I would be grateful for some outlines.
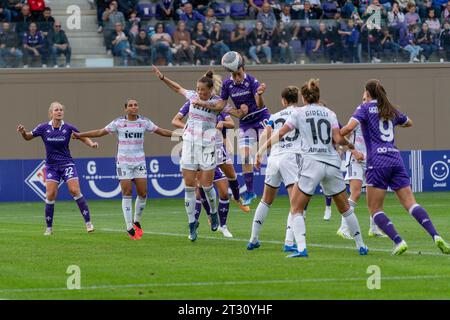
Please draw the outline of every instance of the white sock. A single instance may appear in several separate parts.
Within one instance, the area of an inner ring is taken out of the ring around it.
[[[370,214],[370,230],[377,230],[377,226],[374,221],[372,216]]]
[[[349,227],[344,217],[345,216],[341,216],[341,228],[349,229]],[[355,208],[357,205],[357,203],[350,198],[348,198],[348,201],[351,208],[355,209]]]
[[[294,236],[292,224],[292,216],[290,212],[289,213],[287,219],[287,226],[286,231],[285,244],[291,246],[294,244]],[[304,212],[305,214],[305,211]]]
[[[127,230],[130,230],[132,227],[133,229],[132,214],[132,197],[130,196],[123,196],[122,199],[122,207],[123,213],[127,228]]]
[[[260,201],[260,202],[255,212],[255,213],[252,226],[252,232],[250,240],[250,242],[255,243],[258,241],[260,231],[264,222],[266,217],[267,217],[270,207],[270,206],[262,201]]]
[[[211,214],[216,214],[217,212],[217,205],[216,192],[213,186],[212,185],[208,187],[202,187],[205,193],[208,203],[210,207]]]
[[[346,221],[348,227],[350,231],[351,237],[352,235],[354,239],[356,244],[357,249],[365,245],[364,244],[362,237],[358,220],[356,216],[352,207],[350,207],[350,209],[344,213],[343,212],[342,216]]]
[[[134,222],[141,222],[142,215],[145,208],[146,207],[147,197],[143,198],[139,196],[137,196],[135,203],[135,211]]]
[[[185,206],[188,217],[188,222],[190,223],[195,222],[195,208],[196,200],[195,187],[185,187]]]
[[[348,200],[349,204],[352,208],[356,208],[357,207],[357,203],[350,198]]]
[[[292,215],[292,220],[293,234],[294,232],[295,239],[297,243],[298,251],[300,252],[306,249],[306,227],[303,215],[300,214],[300,213],[296,213],[298,214]]]

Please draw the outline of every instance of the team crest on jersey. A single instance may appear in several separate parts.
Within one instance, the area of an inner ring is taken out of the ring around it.
[[[46,196],[46,185],[45,187],[46,178],[45,161],[43,160],[32,172],[25,180],[25,183],[43,200],[45,200]],[[61,186],[62,182],[61,182],[58,187]]]
[[[249,87],[249,82],[245,82],[244,85],[247,87]]]

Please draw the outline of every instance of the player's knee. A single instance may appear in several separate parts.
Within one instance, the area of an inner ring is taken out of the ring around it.
[[[69,192],[72,197],[76,197],[80,195],[80,189],[75,187],[71,187],[70,189],[69,187]]]
[[[51,193],[47,193],[46,196],[46,200],[51,201],[53,201],[51,202],[55,201],[56,197],[56,192],[49,192]]]
[[[147,196],[147,190],[141,190],[143,191],[139,191],[137,192],[139,197],[144,198],[148,197]]]
[[[132,195],[132,190],[127,188],[128,189],[123,189],[122,192],[122,196],[131,197]]]

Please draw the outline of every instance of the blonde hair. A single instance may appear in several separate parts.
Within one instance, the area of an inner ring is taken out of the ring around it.
[[[63,110],[63,111],[65,110],[65,106],[60,103],[61,102],[55,101],[51,103],[48,111],[48,115],[50,120],[52,120],[52,113],[55,107],[60,106]]]
[[[221,91],[222,83],[222,77],[220,75],[214,74],[213,77],[213,93],[216,95],[220,95]]]

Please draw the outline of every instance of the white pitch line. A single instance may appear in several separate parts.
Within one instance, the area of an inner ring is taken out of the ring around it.
[[[308,243],[307,246],[322,248],[335,249],[345,249],[350,250],[357,251],[355,247],[344,246],[334,245],[320,244]],[[222,237],[221,238],[217,237],[199,235],[199,239],[218,240],[231,241],[244,242],[248,243],[248,239],[236,238],[228,238],[226,239]],[[161,232],[145,231],[146,234],[160,235],[165,236],[183,237],[187,238],[187,234],[182,234],[165,232]],[[450,257],[450,255],[446,255],[433,252],[416,251],[412,251],[408,250],[407,253],[412,254],[420,255],[443,256]],[[284,243],[283,241],[271,240],[261,240],[262,245],[266,243],[283,245]],[[393,251],[388,249],[375,248],[369,247],[369,251],[382,252],[386,252],[390,253]],[[107,228],[98,229],[98,230],[108,232],[117,232],[124,233],[124,230],[115,229]]]
[[[82,290],[97,290],[118,289],[135,288],[158,287],[169,287],[216,286],[239,285],[250,285],[273,284],[300,283],[313,283],[336,282],[367,281],[367,278],[362,277],[360,278],[320,278],[298,279],[261,280],[256,280],[252,281],[248,280],[238,281],[223,281],[201,282],[184,282],[162,283],[125,284],[121,285],[99,285],[82,287],[78,290],[70,290],[64,287],[54,288],[32,288],[10,289],[0,289],[0,293],[14,293],[37,292],[64,291],[71,291],[76,292]],[[450,275],[417,275],[415,276],[393,276],[381,277],[381,281],[389,281],[420,280],[441,279],[450,278]]]

